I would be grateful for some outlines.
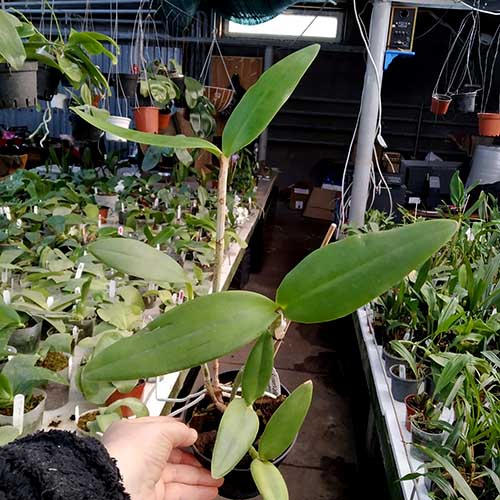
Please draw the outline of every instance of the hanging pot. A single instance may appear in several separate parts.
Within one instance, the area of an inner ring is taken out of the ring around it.
[[[127,117],[115,116],[111,116],[106,120],[110,123],[117,126],[127,129],[130,127],[131,119]],[[117,136],[117,135],[107,132],[105,133],[107,141],[123,142],[127,142],[127,140]]]
[[[58,69],[45,65],[39,65],[37,73],[37,93],[38,99],[48,101],[52,99],[57,90],[57,88],[61,79],[61,73]]]
[[[37,73],[38,63],[33,61],[27,61],[20,70],[15,71],[6,64],[0,64],[0,108],[24,108],[36,105],[37,99]]]
[[[127,398],[135,398],[141,400],[144,392],[146,381],[141,381],[136,385],[134,389],[127,393],[122,393],[117,390],[110,395],[105,404],[108,406],[116,401]],[[123,417],[129,417],[135,414],[132,410],[126,406],[122,406],[120,407]]]
[[[462,93],[455,95],[453,99],[459,111],[465,113],[471,113],[475,111],[477,91]]]
[[[492,137],[496,137],[500,136],[500,113],[478,113],[479,125],[479,134],[482,136]]]
[[[167,112],[163,113],[160,110],[159,117],[159,133],[162,134],[166,134],[168,130],[170,123],[171,119],[171,115]]]
[[[447,113],[452,99],[449,96],[441,94],[433,94],[432,98],[431,107],[431,111],[436,115],[444,115]]]
[[[134,108],[134,117],[136,128],[138,131],[151,133],[158,134],[159,130],[159,108],[151,106],[145,106],[145,107]]]
[[[170,76],[171,81],[178,87],[179,91],[179,98],[175,99],[175,106],[178,108],[185,108],[187,105],[185,99],[185,86],[184,77],[183,75],[179,75],[177,76]]]
[[[218,112],[222,112],[228,107],[232,100],[234,95],[234,90],[226,88],[207,86],[205,86],[204,91],[205,96],[210,100],[215,107]]]
[[[120,73],[117,75],[112,73],[110,80],[110,86],[115,87],[117,97],[133,98],[136,94],[137,90],[139,75],[135,74]]]
[[[219,489],[219,496],[233,500],[256,498],[260,494],[254,482],[251,474],[250,467],[238,467],[238,466],[224,477],[224,483]],[[194,455],[204,467],[210,470],[211,466],[211,459],[202,454],[193,446]],[[223,384],[233,382],[238,373],[237,370],[225,372],[220,374],[220,380]],[[282,455],[272,462],[278,468],[291,451],[295,443],[295,440],[291,445]],[[189,422],[194,411],[194,407],[186,410],[185,421]],[[290,393],[287,388],[281,385],[281,393],[288,396]]]
[[[92,125],[75,114],[72,114],[71,119],[73,124],[72,127],[72,135],[75,140],[80,141],[98,142],[103,132]]]

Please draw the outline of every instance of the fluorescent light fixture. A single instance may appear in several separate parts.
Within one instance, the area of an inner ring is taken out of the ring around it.
[[[280,14],[271,20],[257,25],[243,25],[229,21],[227,25],[226,35],[231,36],[235,36],[267,38],[294,38],[301,37],[309,39],[326,39],[333,42],[339,41],[340,35],[340,25],[342,13],[336,12],[331,15],[322,15],[291,13]]]

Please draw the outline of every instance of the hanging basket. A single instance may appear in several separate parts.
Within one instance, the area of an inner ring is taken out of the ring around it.
[[[159,108],[150,106],[143,106],[145,107],[134,108],[134,117],[136,128],[136,130],[143,132],[158,134],[159,130]]]
[[[479,127],[479,134],[482,136],[492,137],[496,137],[500,136],[500,113],[478,113]]]
[[[448,111],[450,104],[452,100],[449,96],[442,94],[433,94],[432,98],[431,107],[431,111],[436,115],[445,115]]]
[[[30,61],[24,63],[23,67],[17,71],[13,70],[6,64],[0,64],[0,108],[24,108],[36,105],[37,99],[37,75],[38,63]]]
[[[206,97],[210,100],[215,107],[218,112],[222,112],[228,107],[232,100],[234,95],[234,90],[232,89],[217,87],[205,86],[204,92]]]
[[[44,65],[39,65],[37,73],[37,89],[38,99],[48,101],[50,101],[57,91],[57,88],[61,79],[61,73],[58,69]]]

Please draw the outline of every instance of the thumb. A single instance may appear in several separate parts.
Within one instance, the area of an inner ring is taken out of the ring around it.
[[[196,441],[198,436],[197,432],[180,421],[172,421],[167,423],[162,424],[162,429],[161,431],[164,438],[168,440],[173,448],[186,447],[193,445]]]

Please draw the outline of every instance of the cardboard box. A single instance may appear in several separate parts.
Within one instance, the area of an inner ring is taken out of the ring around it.
[[[295,210],[304,210],[310,194],[310,189],[307,187],[293,186],[290,199],[290,209]]]
[[[304,216],[307,217],[333,221],[336,202],[340,196],[338,192],[333,190],[314,187],[308,201],[304,212]]]

